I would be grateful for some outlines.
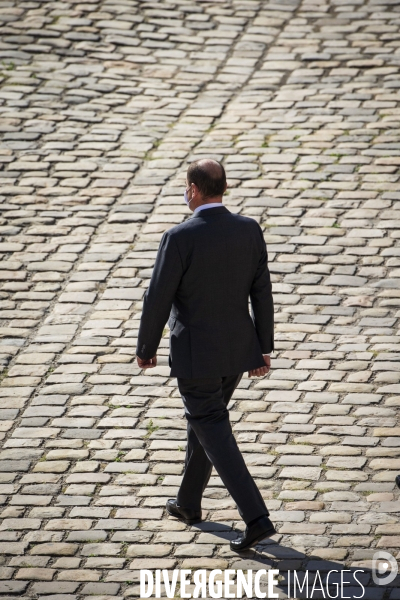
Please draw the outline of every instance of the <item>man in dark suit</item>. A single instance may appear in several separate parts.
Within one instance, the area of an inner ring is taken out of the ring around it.
[[[222,197],[227,188],[225,172],[221,164],[213,160],[203,159],[189,165],[184,200],[194,213],[192,218],[166,231],[162,238],[149,287],[145,295],[137,345],[137,363],[143,369],[157,365],[156,353],[167,319],[170,329],[170,359],[171,375],[177,379],[188,423],[188,441],[183,479],[176,499],[167,501],[167,513],[189,523],[201,521],[201,499],[214,467],[234,500],[247,527],[244,535],[231,542],[231,548],[237,551],[244,550],[276,532],[268,517],[269,512],[259,491],[247,468],[232,432],[227,406],[244,372],[248,371],[250,376],[262,376],[269,372],[270,364],[269,354],[274,348],[274,311],[266,246],[261,229],[254,219],[233,214],[222,205]],[[249,311],[249,297],[251,302],[252,317]]]

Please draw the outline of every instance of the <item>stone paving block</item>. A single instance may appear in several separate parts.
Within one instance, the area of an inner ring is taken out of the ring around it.
[[[55,573],[55,570],[50,568],[31,567],[31,568],[20,568],[16,574],[16,579],[30,580],[36,580],[51,581]]]
[[[68,594],[50,594],[52,595],[40,596],[38,597],[39,599],[44,600],[76,600],[77,596],[76,595]]]
[[[29,583],[29,581],[0,581],[0,592],[2,593],[6,593],[8,592],[13,594],[18,593],[23,593],[26,589]]]
[[[35,555],[49,555],[68,556],[72,556],[77,552],[78,546],[74,544],[62,543],[51,543],[47,544],[39,544],[31,549],[30,554]]]
[[[82,594],[87,594],[90,596],[98,596],[102,595],[102,596],[106,595],[111,597],[116,596],[121,586],[117,583],[104,583],[98,582],[100,583],[89,583],[84,585],[82,589]]]
[[[65,597],[65,595],[70,594],[75,592],[79,586],[79,583],[69,582],[51,582],[53,583],[45,582],[38,583],[34,583],[32,587],[33,593],[40,594],[46,594],[46,598],[48,598],[47,594],[59,595]]]

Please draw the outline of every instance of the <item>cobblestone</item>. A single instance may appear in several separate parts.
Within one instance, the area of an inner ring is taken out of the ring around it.
[[[27,599],[70,600],[93,597],[105,600],[139,596],[138,569],[259,568],[265,560],[279,568],[320,569],[370,563],[375,548],[397,554],[399,545],[399,502],[394,480],[400,465],[399,403],[400,225],[398,50],[399,9],[395,1],[320,2],[252,2],[120,3],[98,0],[82,3],[42,3],[6,2],[1,12],[0,84],[1,146],[0,207],[0,422],[1,568],[0,592]],[[228,174],[227,208],[258,220],[267,242],[275,305],[276,339],[270,376],[262,380],[243,379],[231,402],[231,417],[242,452],[265,497],[279,534],[241,559],[229,552],[227,542],[244,524],[214,472],[202,506],[206,522],[192,528],[165,516],[165,499],[175,495],[183,469],[186,427],[176,382],[169,377],[167,330],[160,346],[158,368],[142,374],[133,361],[142,303],[163,231],[190,216],[182,197],[187,163],[205,155],[223,161]],[[367,568],[367,587],[374,587]]]

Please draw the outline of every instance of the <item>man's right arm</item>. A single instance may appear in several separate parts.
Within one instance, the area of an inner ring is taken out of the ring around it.
[[[156,354],[164,328],[169,316],[176,291],[183,273],[181,258],[175,240],[167,231],[161,241],[150,283],[144,298],[136,354],[143,361],[150,361]]]
[[[272,293],[272,288],[268,266],[268,258],[266,244],[260,227],[257,228],[260,236],[260,254],[257,268],[250,291],[250,297],[254,322],[262,353],[265,354],[271,353],[274,349],[274,307]]]

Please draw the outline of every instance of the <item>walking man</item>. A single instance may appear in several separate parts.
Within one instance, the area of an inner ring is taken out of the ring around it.
[[[176,377],[185,408],[188,439],[183,479],[176,499],[168,500],[166,508],[169,514],[187,523],[201,521],[201,499],[214,467],[237,506],[240,514],[247,526],[244,534],[231,542],[231,550],[244,550],[275,533],[266,505],[245,463],[232,432],[227,406],[245,370],[252,376],[262,376],[270,371],[270,353],[274,348],[274,310],[266,246],[261,229],[256,220],[231,213],[221,202],[227,187],[225,172],[222,164],[210,159],[203,159],[189,164],[184,199],[194,214],[190,219],[166,231],[162,238],[149,287],[145,295],[137,345],[137,363],[143,370],[157,365],[156,354],[167,319],[170,330],[170,358],[171,376]],[[249,309],[249,297],[251,302],[251,316]]]

